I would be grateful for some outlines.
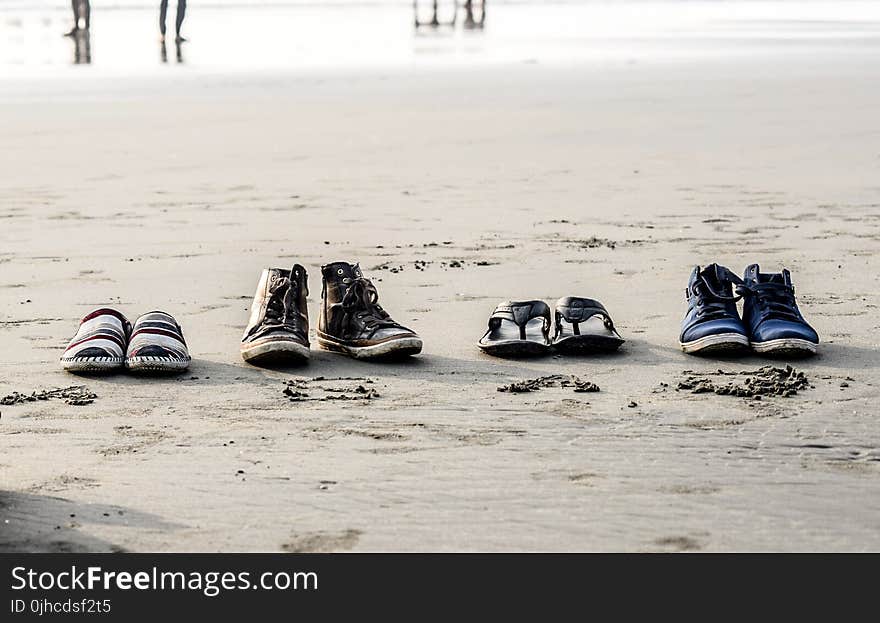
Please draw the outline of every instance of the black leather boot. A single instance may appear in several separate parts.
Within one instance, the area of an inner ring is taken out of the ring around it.
[[[273,268],[263,270],[253,301],[250,320],[242,338],[241,353],[244,360],[251,363],[292,362],[302,362],[307,360],[310,354],[308,336],[309,327],[307,303],[308,288],[306,270],[298,264],[289,270]]]
[[[363,277],[359,265],[345,262],[335,262],[322,267],[323,283],[321,313],[319,318],[317,334],[319,344],[325,349],[344,353],[359,359],[395,358],[418,354],[422,348],[422,340],[411,330],[394,321],[378,302],[378,292],[370,280]]]

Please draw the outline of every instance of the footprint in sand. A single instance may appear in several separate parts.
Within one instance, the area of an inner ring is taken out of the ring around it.
[[[282,550],[289,553],[301,553],[332,552],[348,550],[354,547],[359,541],[362,531],[355,529],[349,529],[339,532],[316,532],[294,535],[290,541],[281,545]]]

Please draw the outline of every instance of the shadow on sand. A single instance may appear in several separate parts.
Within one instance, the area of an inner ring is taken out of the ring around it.
[[[0,525],[0,552],[58,553],[75,552],[122,552],[123,548],[79,529],[84,526],[120,526],[152,530],[169,530],[182,527],[151,514],[121,506],[96,504],[85,504],[58,497],[7,491],[0,491],[0,513],[3,521]]]

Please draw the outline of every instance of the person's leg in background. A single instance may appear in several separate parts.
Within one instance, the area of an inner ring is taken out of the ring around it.
[[[167,9],[168,4],[168,0],[161,0],[160,4],[159,25],[161,40],[164,41],[166,31],[166,27],[165,25]]]
[[[181,34],[181,30],[182,24],[184,20],[186,11],[186,0],[177,0],[176,29],[176,41],[179,42],[185,41],[185,39]]]
[[[71,5],[73,17],[73,26],[71,30],[64,35],[66,36],[72,36],[76,34],[79,29],[79,6],[80,0],[71,0]]]

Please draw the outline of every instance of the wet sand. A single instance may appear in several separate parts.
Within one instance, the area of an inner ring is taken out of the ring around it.
[[[816,53],[647,63],[515,63],[499,67],[405,69],[177,80],[172,90],[164,77],[53,93],[49,86],[0,99],[0,293],[0,395],[86,386],[0,407],[0,549],[35,551],[880,550],[880,424],[877,419],[880,216],[877,54],[859,43],[830,54],[817,43]],[[392,315],[424,336],[425,353],[408,363],[367,364],[316,349],[307,368],[262,370],[242,363],[237,348],[260,269],[302,263],[309,269],[313,324],[320,299],[320,263],[358,259]],[[809,361],[704,360],[679,353],[677,339],[689,269],[713,260],[740,272],[748,263],[791,268],[802,310],[823,338],[819,356]],[[58,359],[79,318],[102,304],[134,316],[158,307],[180,320],[195,359],[187,375],[164,379],[74,377],[61,371]],[[583,295],[604,301],[627,343],[613,356],[509,361],[484,356],[475,345],[496,302],[508,298],[555,298]],[[702,379],[727,384],[715,371],[753,371],[768,363],[801,371],[810,383],[788,396],[743,397],[687,388]],[[559,374],[596,384],[601,391],[579,392],[559,381],[526,393],[497,391],[507,384]],[[64,396],[91,396],[71,405]]]

